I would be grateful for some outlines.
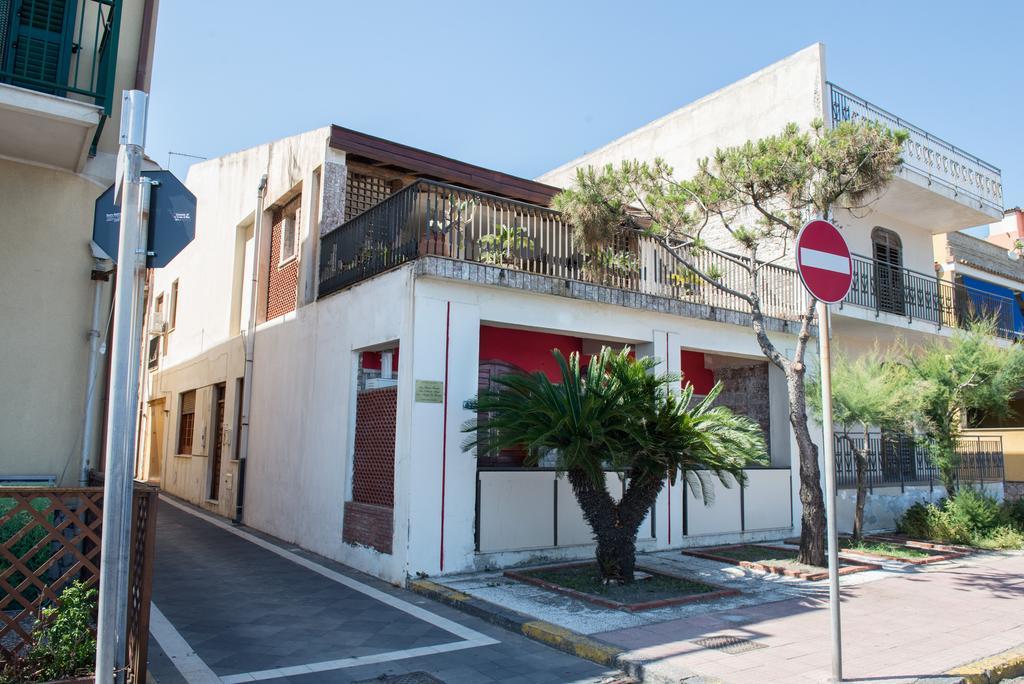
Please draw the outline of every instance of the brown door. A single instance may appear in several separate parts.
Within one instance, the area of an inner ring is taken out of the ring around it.
[[[224,432],[224,419],[226,386],[222,383],[215,386],[215,403],[214,430],[215,438],[210,460],[209,489],[208,500],[215,501],[219,500],[219,488],[221,477],[221,468]]]

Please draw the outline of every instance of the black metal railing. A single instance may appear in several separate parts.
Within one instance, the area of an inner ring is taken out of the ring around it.
[[[420,180],[321,237],[319,269],[319,296],[324,296],[419,257],[428,255],[492,265],[524,272],[597,284],[743,312],[750,310],[744,300],[704,281],[678,263],[664,247],[648,236],[624,234],[599,253],[586,254],[558,212],[542,207],[437,182]],[[770,316],[795,320],[801,313],[802,289],[795,270],[772,264],[762,264],[758,270],[758,290],[763,311]],[[743,259],[704,252],[692,255],[696,266],[740,292],[750,291],[750,274]]]
[[[875,122],[894,130],[906,130],[910,136],[903,146],[903,166],[912,169],[932,182],[936,182],[953,189],[958,193],[967,195],[995,210],[1002,211],[1002,196],[1001,173],[998,168],[974,156],[871,103],[833,84],[828,82],[832,122],[867,120]]]
[[[1024,331],[1015,329],[1014,309],[1017,305],[1013,299],[989,293],[901,267],[854,255],[853,260],[853,285],[843,304],[849,304],[906,317],[910,320],[928,321],[940,327],[964,327],[971,322],[984,318],[994,318],[998,334],[1011,340],[1024,335]]]
[[[869,488],[915,485],[941,486],[942,481],[937,468],[932,464],[927,444],[922,440],[909,435],[870,433],[868,439],[868,466],[865,472],[865,482]],[[1001,437],[963,437],[956,443],[960,460],[956,477],[958,482],[966,484],[1003,480],[1003,453]],[[864,437],[837,433],[833,436],[836,465],[836,487],[841,488],[855,488],[857,483],[856,454],[864,446]]]

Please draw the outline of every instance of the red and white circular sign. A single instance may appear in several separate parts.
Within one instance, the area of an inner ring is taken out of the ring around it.
[[[797,236],[796,245],[796,257],[798,271],[807,290],[819,300],[829,303],[835,303],[843,300],[852,286],[852,262],[850,252],[845,240],[836,227],[826,220],[813,220],[806,224]]]

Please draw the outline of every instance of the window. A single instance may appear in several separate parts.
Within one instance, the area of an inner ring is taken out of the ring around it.
[[[296,215],[284,217],[280,233],[279,262],[279,266],[283,265],[292,260],[296,257],[297,249],[297,222],[298,214],[296,211]]]
[[[905,291],[902,264],[902,245],[899,236],[893,231],[876,226],[871,235],[873,250],[875,285],[875,294],[878,309],[884,311],[901,315],[905,314],[905,308],[907,297]]]
[[[176,325],[176,314],[178,302],[179,282],[176,278],[171,285],[169,306],[168,327],[168,331],[173,330]]]
[[[180,413],[178,429],[178,443],[177,454],[192,454],[193,440],[193,434],[195,423],[196,392],[194,390],[185,392],[180,395]]]
[[[161,294],[156,297],[154,301],[154,317],[153,317],[155,326],[159,326],[162,324],[163,320],[164,294]]]

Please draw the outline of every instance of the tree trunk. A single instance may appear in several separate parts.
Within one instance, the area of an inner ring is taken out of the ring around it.
[[[866,483],[866,472],[869,464],[868,459],[867,438],[865,435],[865,447],[861,449],[855,449],[856,473],[856,503],[852,536],[855,541],[861,541],[863,534],[863,525],[864,511],[866,503],[867,490]]]
[[[617,504],[602,483],[596,484],[583,471],[573,470],[568,472],[568,479],[585,518],[590,526],[597,544],[596,558],[604,583],[627,584],[633,582],[636,562],[636,537],[641,523],[655,501],[664,483],[663,479],[635,477],[629,479],[625,494]]]
[[[818,462],[818,450],[811,437],[807,422],[806,396],[804,381],[804,369],[802,364],[798,367],[791,367],[786,373],[789,398],[789,419],[794,432],[798,450],[800,479],[801,527],[799,562],[810,565],[822,567],[826,566],[825,532],[826,524],[824,502],[820,481],[821,473]],[[825,439],[831,439],[832,435],[826,435]]]

